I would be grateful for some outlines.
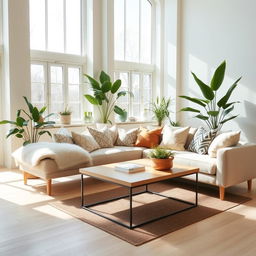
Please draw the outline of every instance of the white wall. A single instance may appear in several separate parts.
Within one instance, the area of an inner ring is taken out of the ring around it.
[[[223,126],[224,130],[232,129],[234,130],[241,129],[243,132],[243,137],[252,142],[256,142],[256,124],[255,120],[256,114],[256,89],[255,85],[256,81],[256,74],[255,70],[256,64],[256,53],[255,49],[256,43],[256,29],[255,31],[256,17],[255,13],[256,7],[256,0],[251,0],[182,0],[181,41],[182,42],[181,55],[182,66],[181,71],[182,82],[181,87],[181,92],[187,95],[194,96],[200,96],[200,90],[195,84],[189,71],[195,72],[203,81],[208,82],[213,71],[223,60],[227,61],[226,77],[223,86],[223,91],[226,91],[231,84],[239,77],[243,77],[241,81],[231,97],[232,101],[238,100],[242,102],[235,107],[234,113],[239,114],[239,117],[233,121]],[[187,114],[184,114],[182,119],[183,124],[196,125],[200,123]],[[188,106],[186,100],[182,101],[183,106]]]

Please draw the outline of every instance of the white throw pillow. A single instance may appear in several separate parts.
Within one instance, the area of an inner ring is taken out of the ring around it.
[[[100,147],[96,141],[94,139],[91,134],[89,134],[86,132],[85,132],[81,134],[74,132],[72,132],[72,137],[75,144],[83,148],[89,152],[96,151],[94,150],[100,149]]]
[[[118,135],[118,130],[116,125],[110,126],[109,124],[105,124],[105,126],[102,124],[96,123],[96,126],[97,130],[102,131],[106,129],[108,129],[108,130],[110,133],[113,143],[113,145],[115,145]]]
[[[188,135],[190,127],[175,128],[168,126],[170,125],[165,125],[162,132],[163,135],[162,140],[159,146],[163,148],[166,148],[174,150],[178,150],[181,151],[186,149],[184,148]]]
[[[234,146],[238,144],[240,137],[240,131],[236,131],[234,132],[227,132],[219,134],[212,142],[209,147],[208,152],[209,156],[213,158],[216,158],[217,154],[217,150],[222,148],[227,147]]]

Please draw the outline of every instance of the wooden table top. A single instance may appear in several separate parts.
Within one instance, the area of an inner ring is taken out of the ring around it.
[[[158,171],[152,168],[150,159],[140,159],[136,160],[127,161],[124,163],[132,163],[141,164],[145,166],[145,171],[134,173],[128,173],[117,171],[115,170],[115,166],[121,163],[115,163],[91,167],[81,168],[79,173],[92,177],[111,182],[121,185],[129,187],[134,187],[148,184],[169,179],[179,177],[190,174],[194,174],[199,172],[199,168],[179,165],[174,165],[173,168],[168,171]]]

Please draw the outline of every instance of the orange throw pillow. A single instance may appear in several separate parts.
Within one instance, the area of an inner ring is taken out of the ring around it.
[[[141,128],[137,137],[137,139],[135,145],[136,146],[140,147],[144,147],[151,148],[159,145],[160,141],[160,138],[163,127],[152,130],[149,130],[145,128]]]

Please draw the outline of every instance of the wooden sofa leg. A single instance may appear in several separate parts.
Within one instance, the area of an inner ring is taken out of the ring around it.
[[[252,180],[247,180],[248,190],[249,191],[253,190],[252,189]]]
[[[219,186],[219,196],[221,200],[224,200],[225,194],[225,187]]]
[[[51,196],[51,191],[52,189],[51,184],[52,186],[52,181],[53,180],[49,179],[45,182],[47,182],[47,195]]]
[[[28,177],[27,176],[27,172],[23,171],[23,175],[24,185],[27,185],[27,181]]]

